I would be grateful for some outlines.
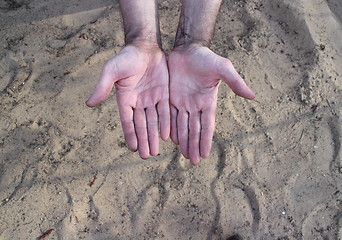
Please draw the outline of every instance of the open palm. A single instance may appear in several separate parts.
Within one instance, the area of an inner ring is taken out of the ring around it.
[[[198,164],[201,157],[205,158],[209,156],[215,127],[215,120],[216,106],[218,87],[220,79],[224,80],[235,93],[241,96],[252,100],[255,96],[236,71],[231,63],[228,59],[218,56],[206,47],[198,45],[192,45],[187,47],[179,47],[173,50],[169,56],[168,63],[170,78],[171,133],[171,138],[175,144],[179,144],[181,151],[185,158],[189,158],[194,165]]]
[[[101,77],[92,95],[87,102],[88,106],[93,107],[107,99],[114,85],[116,89],[116,94],[122,126],[126,142],[129,148],[133,151],[138,150],[141,157],[146,158],[157,155],[159,151],[159,139],[158,128],[160,128],[160,134],[162,139],[166,140],[170,133],[169,91],[169,80],[166,59],[164,53],[157,47],[150,48],[131,46],[125,46],[120,53],[106,63],[103,69]]]

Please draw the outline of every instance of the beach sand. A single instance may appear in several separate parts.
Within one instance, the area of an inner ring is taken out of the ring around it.
[[[219,14],[211,47],[213,51],[230,59],[257,96],[256,100],[249,101],[236,96],[224,83],[220,86],[213,148],[210,157],[194,167],[181,156],[179,149],[169,140],[161,144],[159,156],[143,160],[135,153],[129,151],[124,143],[114,91],[105,103],[92,109],[85,106],[85,102],[90,95],[100,75],[103,64],[120,51],[124,44],[122,22],[117,2],[108,0],[44,0],[7,0],[0,3],[0,239],[84,239],[88,240],[123,239],[284,239],[342,239],[342,160],[341,156],[342,76],[342,6],[341,0],[256,0],[224,1]],[[177,28],[180,6],[179,1],[163,0],[159,4],[162,38],[165,51],[170,53]]]

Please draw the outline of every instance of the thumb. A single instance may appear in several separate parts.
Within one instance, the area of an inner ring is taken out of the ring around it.
[[[225,58],[222,58],[219,64],[218,68],[219,74],[222,80],[224,80],[234,93],[238,95],[247,99],[254,99],[255,95],[252,91],[246,84],[244,80],[242,78],[238,73],[231,62],[231,61]]]
[[[111,60],[105,64],[102,70],[101,76],[95,88],[91,97],[87,100],[86,105],[90,107],[93,107],[105,101],[108,97],[113,88],[114,84],[117,80],[118,74],[116,59]]]

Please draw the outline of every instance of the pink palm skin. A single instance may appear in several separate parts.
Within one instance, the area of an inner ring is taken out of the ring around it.
[[[169,77],[165,54],[161,50],[158,46],[128,45],[120,51],[120,53],[110,60],[104,65],[100,79],[92,95],[86,103],[89,107],[93,107],[101,103],[107,99],[114,85],[116,89],[116,95],[122,127],[126,143],[130,150],[134,151],[138,150],[140,157],[144,159],[158,154],[159,150],[159,134],[164,141],[169,138],[170,130],[169,91]]]
[[[168,58],[168,65],[170,77],[170,101],[171,123],[171,138],[174,143],[180,145],[180,149],[184,157],[189,159],[193,165],[197,165],[201,158],[207,158],[210,153],[215,125],[215,119],[217,96],[220,79],[227,83],[230,88],[238,95],[248,99],[255,99],[254,93],[249,89],[244,81],[237,72],[229,60],[214,53],[208,48],[198,44],[190,44],[192,45],[176,47],[170,54]]]

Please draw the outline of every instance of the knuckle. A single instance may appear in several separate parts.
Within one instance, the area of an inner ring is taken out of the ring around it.
[[[189,132],[190,138],[194,138],[199,137],[199,136],[201,133],[200,129],[198,128],[194,129],[190,129],[190,134]]]
[[[142,134],[138,135],[138,140],[141,146],[142,144],[143,143],[148,143],[148,135],[146,134]]]
[[[159,137],[158,131],[149,131],[148,136],[151,140],[151,137],[153,139],[157,137]]]
[[[218,65],[217,68],[219,72],[221,72],[225,69],[230,68],[234,65],[232,63],[229,59],[221,57],[222,58],[218,61]]]
[[[188,127],[186,126],[177,126],[177,128],[178,132],[183,133],[184,132],[188,132]]]
[[[226,65],[231,66],[233,65],[231,61],[232,60],[226,59],[225,58],[226,64]]]
[[[146,131],[147,127],[146,129],[146,126],[137,125],[139,126],[135,126],[135,129],[137,132]]]
[[[222,56],[220,63],[221,61],[221,65],[225,66],[229,65],[228,66],[232,65],[232,64],[231,60],[230,60],[226,58],[223,58]]]
[[[106,62],[103,66],[103,71],[107,73],[108,72],[111,70],[111,65],[112,67],[111,61]]]

